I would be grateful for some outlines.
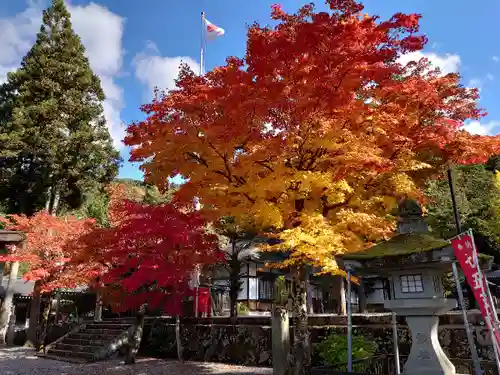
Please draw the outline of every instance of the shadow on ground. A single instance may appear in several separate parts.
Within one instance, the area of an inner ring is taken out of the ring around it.
[[[268,375],[272,374],[272,369],[266,368],[255,368],[229,365],[225,364],[188,362],[184,363],[151,358],[139,358],[136,364],[124,366],[123,361],[118,359],[90,364],[75,364],[39,358],[34,355],[34,351],[29,349],[17,348],[0,348],[0,375],[7,375],[128,375]]]

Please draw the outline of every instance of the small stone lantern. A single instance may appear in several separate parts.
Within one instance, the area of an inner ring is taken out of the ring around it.
[[[378,244],[363,252],[340,255],[336,258],[339,266],[345,270],[350,270],[354,275],[365,276],[378,275],[390,279],[390,300],[385,300],[385,307],[405,317],[412,335],[412,345],[410,354],[404,366],[403,375],[455,375],[457,370],[447,357],[438,341],[438,330],[439,316],[446,313],[457,306],[455,299],[445,299],[442,279],[445,273],[451,271],[451,264],[455,260],[453,250],[448,241],[432,236],[422,216],[422,210],[416,201],[406,200],[399,204],[399,214],[398,233],[389,240]]]

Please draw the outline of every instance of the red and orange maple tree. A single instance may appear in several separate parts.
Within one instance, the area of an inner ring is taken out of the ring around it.
[[[70,267],[71,260],[78,255],[67,244],[79,238],[86,233],[92,232],[94,228],[94,221],[89,219],[80,219],[73,216],[67,216],[59,217],[52,215],[45,211],[40,211],[29,217],[22,215],[10,215],[6,218],[1,218],[7,229],[19,231],[26,235],[26,242],[21,246],[10,247],[8,254],[0,258],[1,261],[18,261],[28,264],[28,271],[24,276],[25,280],[35,281],[38,292],[49,292],[59,288],[72,288],[79,285],[83,285],[96,276],[96,272],[92,270],[87,270],[83,267],[74,268]]]
[[[41,294],[61,288],[72,288],[85,285],[97,276],[96,270],[84,264],[75,265],[72,261],[78,256],[76,249],[67,245],[94,229],[94,220],[80,219],[73,216],[56,217],[45,211],[40,211],[29,217],[22,215],[11,215],[0,219],[7,229],[19,231],[25,234],[26,239],[22,245],[10,247],[7,255],[0,257],[0,261],[7,262],[22,262],[28,264],[28,271],[24,276],[25,280],[34,281],[30,317],[30,326],[27,337],[30,342],[34,344],[38,342],[38,335]],[[41,324],[42,328],[47,326],[47,315],[45,314]],[[42,329],[42,341],[47,329]]]
[[[304,6],[297,14],[287,14],[278,6],[274,6],[272,17],[280,22],[273,28],[253,26],[249,29],[246,55],[244,59],[229,57],[226,65],[215,69],[200,77],[185,66],[180,73],[176,89],[158,96],[142,109],[148,116],[146,120],[130,125],[125,143],[133,147],[131,160],[141,162],[147,180],[161,188],[168,185],[168,176],[179,173],[189,178],[178,194],[191,200],[194,195],[200,197],[206,210],[217,216],[235,216],[241,221],[250,221],[260,228],[271,228],[280,233],[281,249],[292,250],[292,255],[283,265],[311,263],[328,271],[337,272],[332,255],[339,252],[358,250],[392,233],[394,221],[390,214],[401,197],[422,198],[421,183],[451,162],[462,163],[481,162],[500,150],[500,137],[473,136],[461,128],[463,121],[482,117],[485,113],[475,106],[479,91],[462,86],[458,74],[443,74],[437,69],[432,69],[425,59],[403,65],[397,59],[404,54],[422,49],[427,38],[417,34],[420,15],[398,13],[387,21],[361,14],[362,6],[353,0],[328,0],[332,12],[315,12],[311,5]]]
[[[205,219],[198,212],[186,213],[179,210],[172,204],[150,205],[132,201],[125,198],[126,192],[124,186],[114,185],[110,191],[109,217],[112,224],[110,228],[100,228],[79,238],[73,246],[79,248],[85,262],[101,266],[102,273],[99,280],[104,297],[118,310],[135,309],[146,303],[149,308],[162,308],[166,313],[179,314],[181,306],[175,303],[174,295],[179,295],[187,289],[189,277],[197,264],[205,265],[217,262],[222,259],[215,236],[207,232]]]
[[[245,225],[250,223],[261,229],[271,229],[282,241],[275,248],[292,252],[283,264],[300,270],[303,264],[311,264],[329,272],[339,272],[333,258],[333,254],[362,249],[390,235],[394,228],[394,218],[391,214],[399,199],[405,197],[424,198],[421,189],[423,181],[441,172],[450,162],[461,163],[484,162],[491,154],[500,153],[500,137],[473,136],[462,129],[463,121],[480,118],[486,113],[475,106],[479,91],[461,86],[459,74],[442,74],[424,59],[401,64],[399,59],[402,55],[422,49],[428,39],[418,33],[420,15],[396,13],[389,20],[362,14],[363,6],[354,0],[327,0],[329,12],[315,12],[313,5],[306,5],[294,14],[286,14],[279,5],[273,7],[272,17],[277,21],[276,27],[265,27],[255,24],[249,28],[246,55],[242,58],[230,57],[225,64],[200,77],[184,65],[174,90],[157,95],[152,102],[142,107],[148,119],[129,126],[125,143],[133,147],[131,160],[141,162],[147,180],[160,188],[168,186],[168,176],[180,173],[190,180],[179,191],[179,197],[199,196],[206,212],[218,216],[232,216]],[[307,343],[307,332],[305,288],[302,277],[296,284],[301,286],[294,304],[301,328],[296,330],[298,346]],[[296,358],[297,370],[307,365]]]

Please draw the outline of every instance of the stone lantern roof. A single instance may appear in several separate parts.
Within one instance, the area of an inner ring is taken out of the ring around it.
[[[431,233],[423,216],[423,212],[420,206],[416,201],[408,199],[400,201],[398,208],[398,220],[397,233],[390,239],[379,243],[363,251],[344,254],[336,256],[337,262],[342,269],[348,264],[359,273],[374,274],[379,274],[395,269],[406,267],[420,266],[424,263],[440,268],[447,268],[451,266],[451,262],[455,260],[454,253],[449,241],[435,236]],[[490,269],[493,258],[485,255],[479,254],[482,269]]]

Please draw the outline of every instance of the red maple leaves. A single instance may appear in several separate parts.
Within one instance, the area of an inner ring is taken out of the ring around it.
[[[30,269],[24,279],[41,282],[42,292],[49,292],[58,288],[70,288],[87,285],[104,289],[104,293],[121,309],[134,308],[146,303],[151,308],[162,307],[169,312],[180,312],[179,298],[187,290],[189,277],[196,266],[213,263],[223,259],[217,245],[216,237],[206,231],[206,221],[197,213],[182,213],[173,204],[149,205],[127,199],[126,187],[116,184],[109,188],[110,199],[109,208],[110,228],[97,228],[92,220],[83,220],[72,216],[57,217],[42,211],[30,217],[14,215],[2,220],[9,229],[24,232],[27,237],[25,245],[11,248],[8,255],[1,257],[0,261],[18,261],[28,263]]]
[[[81,236],[94,230],[94,220],[82,220],[73,216],[57,217],[52,215],[45,211],[40,211],[29,217],[22,215],[11,215],[7,218],[2,218],[1,221],[5,224],[7,229],[20,231],[26,234],[26,242],[21,246],[12,247],[8,255],[0,257],[0,261],[17,261],[27,263],[30,269],[24,276],[25,280],[41,281],[42,291],[49,291],[59,288],[70,288],[85,284],[97,275],[95,270],[86,269],[80,265],[76,267],[71,261],[77,256],[73,248],[67,245]]]
[[[150,308],[162,307],[164,311],[175,305],[176,313],[179,307],[169,296],[186,290],[188,280],[196,265],[211,264],[223,259],[217,245],[216,236],[207,233],[205,221],[199,213],[183,213],[172,204],[156,205],[149,205],[118,198],[110,201],[110,216],[114,225],[110,228],[99,228],[79,238],[74,245],[80,248],[87,261],[103,267],[100,281],[105,288],[105,292],[120,309],[134,308],[146,302]],[[115,197],[121,197],[119,186],[114,191]]]

